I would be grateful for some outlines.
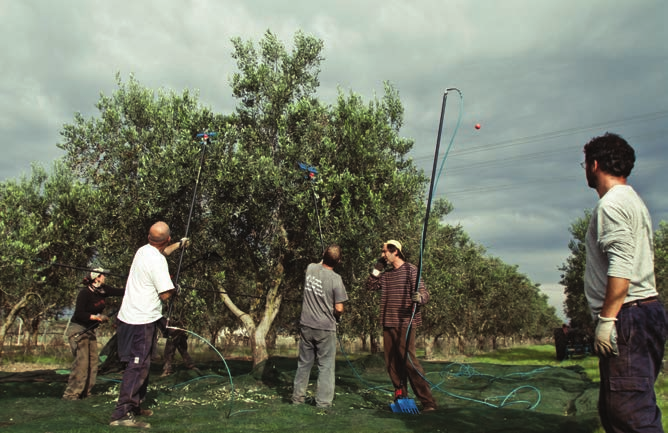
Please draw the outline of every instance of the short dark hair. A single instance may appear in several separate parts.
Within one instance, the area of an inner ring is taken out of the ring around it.
[[[334,267],[340,263],[342,255],[341,249],[339,245],[335,244],[330,244],[327,248],[323,254],[323,263],[328,266]]]
[[[613,133],[606,132],[604,135],[592,138],[584,147],[585,161],[588,165],[593,163],[593,161],[597,161],[600,169],[604,172],[617,177],[627,178],[630,174],[634,166],[635,158],[635,154],[634,150],[625,139],[618,135]]]

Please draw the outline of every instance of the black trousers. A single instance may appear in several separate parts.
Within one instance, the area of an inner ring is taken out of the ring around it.
[[[140,405],[146,395],[149,382],[149,373],[151,360],[155,350],[157,339],[157,330],[156,323],[137,325],[130,325],[119,320],[117,332],[118,336],[118,350],[121,361],[127,364],[123,374],[117,405],[111,417],[112,421],[123,417],[130,412],[137,414],[141,411]]]

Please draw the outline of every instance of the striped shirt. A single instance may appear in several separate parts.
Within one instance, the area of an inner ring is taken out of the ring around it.
[[[382,290],[381,295],[380,314],[382,326],[389,327],[408,326],[413,312],[413,304],[411,296],[415,288],[415,284],[417,276],[417,267],[406,262],[396,269],[393,268],[384,272],[378,277],[370,276],[366,283],[369,290]],[[419,289],[422,296],[422,304],[426,304],[429,300],[429,294],[426,289],[423,280],[421,279]],[[416,327],[421,325],[422,321],[420,309],[418,308],[413,319],[412,325]]]

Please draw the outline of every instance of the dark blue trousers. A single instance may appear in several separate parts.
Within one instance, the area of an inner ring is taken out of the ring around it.
[[[619,357],[601,358],[599,362],[600,377],[599,414],[606,433],[651,432],[663,432],[660,410],[657,405],[654,385],[661,368],[668,329],[666,312],[660,300],[626,307],[621,309],[617,317],[616,327],[618,336]]]
[[[140,405],[146,396],[149,380],[149,374],[151,359],[155,349],[157,338],[157,328],[155,323],[139,325],[130,325],[119,320],[117,329],[118,339],[118,351],[121,362],[128,363],[123,373],[117,405],[111,417],[112,421],[123,417],[130,412],[138,415],[141,410]]]

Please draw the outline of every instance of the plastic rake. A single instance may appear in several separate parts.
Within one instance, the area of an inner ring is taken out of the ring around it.
[[[414,400],[409,398],[401,398],[390,404],[390,407],[393,413],[405,413],[418,414],[420,413],[418,409]]]

